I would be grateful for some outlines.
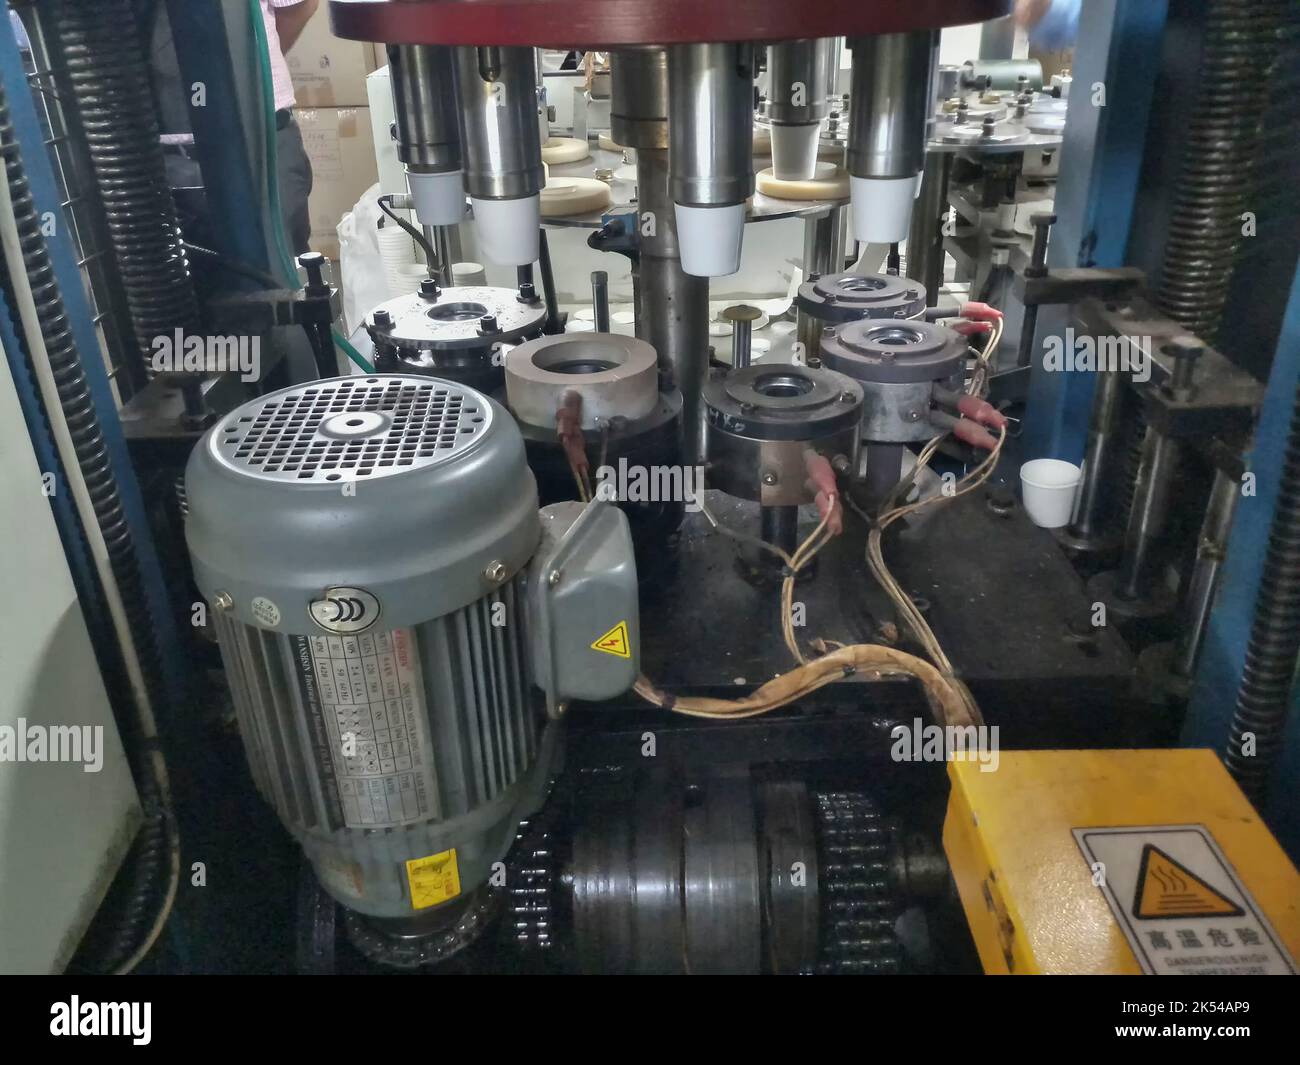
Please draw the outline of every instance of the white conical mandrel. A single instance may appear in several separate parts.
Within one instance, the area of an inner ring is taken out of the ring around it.
[[[437,173],[408,171],[407,176],[412,199],[417,218],[422,225],[435,226],[455,225],[463,220],[465,213],[465,198],[461,170]]]
[[[518,266],[531,264],[538,259],[541,216],[539,194],[511,199],[471,199],[480,248],[486,258],[499,265]]]
[[[743,203],[703,207],[674,204],[681,261],[684,272],[694,276],[709,277],[731,275],[739,270],[746,211],[747,206]]]
[[[850,185],[854,235],[856,240],[865,243],[887,244],[904,241],[908,234],[916,187],[915,176],[909,176],[904,178],[892,179],[851,178]]]
[[[820,123],[799,125],[784,125],[774,124],[771,128],[771,144],[774,176],[782,180],[809,180],[815,175],[820,139]]]

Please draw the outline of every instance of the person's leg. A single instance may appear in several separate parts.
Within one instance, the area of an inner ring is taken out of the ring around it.
[[[313,182],[311,163],[306,153],[301,130],[296,121],[291,119],[287,125],[277,130],[277,163],[279,194],[283,221],[292,252],[296,256],[309,250],[310,220],[308,201]]]

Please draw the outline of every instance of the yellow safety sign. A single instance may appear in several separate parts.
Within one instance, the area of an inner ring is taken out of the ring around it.
[[[626,621],[621,621],[590,645],[592,649],[624,658],[630,658],[630,640]]]
[[[441,904],[457,897],[461,892],[456,852],[454,848],[449,850],[406,862],[407,876],[412,908],[417,910]]]
[[[1137,893],[1134,902],[1134,916],[1145,919],[1158,919],[1241,916],[1244,912],[1237,904],[1153,844],[1146,843],[1141,854]]]

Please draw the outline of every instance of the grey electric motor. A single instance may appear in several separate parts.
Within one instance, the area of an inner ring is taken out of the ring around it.
[[[189,462],[187,536],[198,586],[210,604],[252,773],[258,788],[306,850],[324,887],[346,907],[409,935],[465,909],[508,851],[521,819],[538,809],[560,758],[558,722],[569,699],[607,699],[630,688],[638,669],[636,574],[626,519],[608,504],[560,504],[540,510],[519,431],[503,408],[466,386],[427,377],[378,375],[317,381],[260,397],[224,417],[204,438]]]

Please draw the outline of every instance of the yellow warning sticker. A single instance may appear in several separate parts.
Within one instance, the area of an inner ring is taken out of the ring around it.
[[[417,910],[441,904],[457,897],[461,891],[456,853],[454,848],[446,851],[406,862],[407,876],[412,905]]]
[[[1242,916],[1243,911],[1237,904],[1153,844],[1147,842],[1142,851],[1138,884],[1133,910],[1135,917],[1153,919],[1167,918],[1228,917]]]
[[[1243,975],[1296,973],[1296,966],[1275,929],[1206,826],[1197,823],[1138,826],[1074,828],[1072,832],[1086,862],[1077,872],[1099,890],[1142,971],[1154,975]]]
[[[630,658],[630,640],[626,621],[621,621],[590,645],[592,649],[624,658]]]

